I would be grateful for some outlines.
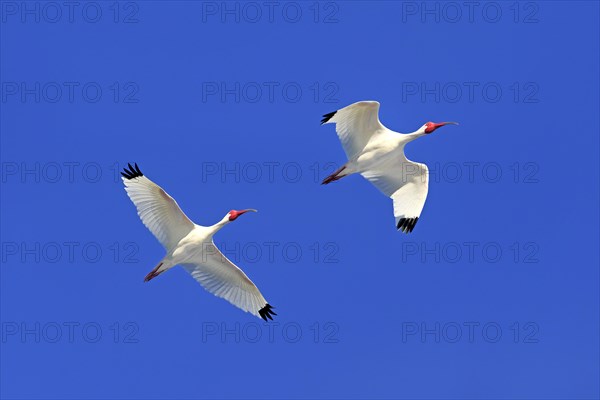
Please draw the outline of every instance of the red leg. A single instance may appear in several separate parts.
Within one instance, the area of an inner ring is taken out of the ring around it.
[[[336,181],[342,178],[347,175],[343,175],[339,176],[340,173],[344,170],[345,170],[346,166],[343,166],[337,170],[332,174],[325,178],[322,182],[322,184],[328,184],[334,181]]]
[[[154,268],[151,272],[147,274],[144,280],[144,282],[147,282],[159,275],[164,271],[158,272],[158,270],[163,264],[164,263],[160,263],[157,267]]]

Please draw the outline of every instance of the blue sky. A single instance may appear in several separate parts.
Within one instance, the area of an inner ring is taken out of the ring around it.
[[[271,6],[262,2],[86,2],[81,4],[0,2],[2,268],[0,272],[0,394],[4,399],[59,398],[599,398],[599,341],[598,207],[599,11],[598,2],[484,2],[476,6],[460,2],[281,2]],[[217,234],[216,243],[252,278],[279,315],[268,325],[204,291],[179,267],[146,284],[142,279],[164,255],[161,246],[139,221],[117,175],[127,162],[137,162],[144,173],[171,194],[195,223],[212,225],[231,209],[256,208],[260,213],[245,215]],[[429,195],[419,222],[410,236],[395,231],[391,202],[358,175],[324,187],[318,183],[346,160],[332,126],[319,126],[321,115],[360,100],[379,100],[381,122],[391,129],[409,133],[428,121],[456,120],[461,123],[409,144],[407,157],[428,164],[431,173]]]

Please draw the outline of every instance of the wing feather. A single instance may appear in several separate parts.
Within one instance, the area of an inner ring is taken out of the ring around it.
[[[129,164],[130,169],[122,173],[126,192],[136,207],[140,218],[144,224],[167,250],[174,248],[176,244],[194,228],[194,224],[182,211],[175,200],[160,187],[143,175],[136,163],[134,168]]]
[[[329,123],[336,123],[336,132],[347,156],[349,160],[362,151],[373,136],[379,132],[386,129],[380,122],[378,115],[380,104],[376,101],[362,101],[353,104],[341,109],[323,116],[322,124]]]
[[[192,263],[181,264],[188,273],[208,291],[213,294],[226,300],[235,306],[241,309],[265,320],[272,319],[271,315],[275,315],[270,306],[254,283],[249,279],[245,273],[220,252],[213,242],[212,244],[206,247],[202,255]]]
[[[387,196],[392,198],[393,202],[395,222],[397,229],[401,230],[405,233],[411,233],[422,211],[427,197],[428,189],[428,169],[425,164],[413,162],[406,159],[396,159],[389,164],[381,167],[377,170],[367,171],[361,174],[383,193]]]

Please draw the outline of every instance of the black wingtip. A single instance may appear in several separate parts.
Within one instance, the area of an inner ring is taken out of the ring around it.
[[[335,115],[337,111],[334,111],[323,115],[323,117],[321,121],[321,125],[326,123]]]
[[[121,172],[121,175],[127,179],[130,180],[138,177],[142,177],[144,175],[143,174],[137,164],[135,162],[133,167],[129,162],[128,164],[129,170],[125,167],[123,172]]]
[[[273,310],[272,312],[273,307],[269,304],[267,303],[263,308],[259,310],[259,314],[261,318],[268,322],[268,319],[273,320],[272,315],[277,315]]]
[[[413,218],[401,218],[398,223],[397,225],[397,229],[400,230],[405,233],[409,233],[412,232],[419,218],[420,217],[415,217]]]

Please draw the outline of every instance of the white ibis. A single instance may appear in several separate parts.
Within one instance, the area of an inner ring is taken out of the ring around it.
[[[129,164],[129,171],[126,167],[122,173],[126,192],[137,208],[138,214],[144,224],[166,249],[167,254],[160,262],[145,278],[145,283],[179,264],[209,292],[228,301],[243,310],[266,320],[276,314],[255,285],[243,272],[218,250],[213,241],[213,235],[226,225],[235,220],[244,213],[257,210],[250,209],[229,211],[218,223],[208,227],[195,224],[184,214],[174,199],[159,186],[143,175],[136,163],[134,168]]]
[[[418,220],[424,206],[428,191],[428,169],[426,165],[408,160],[403,152],[406,144],[422,136],[430,134],[440,127],[450,124],[459,125],[455,122],[426,123],[413,133],[403,134],[390,130],[381,124],[378,115],[380,104],[376,101],[361,101],[336,111],[324,115],[321,124],[335,123],[337,133],[348,159],[347,163],[325,179],[321,184],[327,184],[352,174],[359,173],[393,201],[396,228],[405,233],[412,232]]]

